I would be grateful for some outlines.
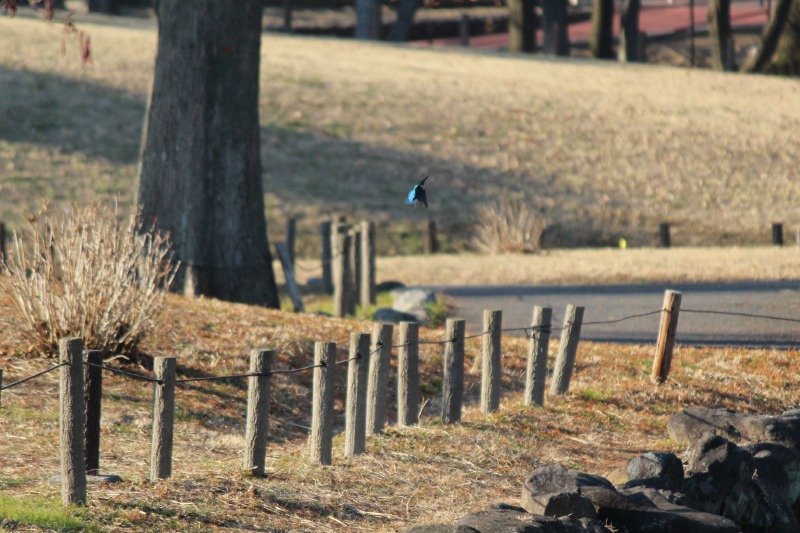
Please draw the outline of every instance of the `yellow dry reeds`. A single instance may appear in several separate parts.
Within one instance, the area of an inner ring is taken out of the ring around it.
[[[548,225],[544,216],[522,202],[506,200],[501,200],[496,202],[481,206],[478,210],[476,230],[473,242],[480,251],[493,254],[500,253],[529,253],[537,251],[540,247],[542,234]]]

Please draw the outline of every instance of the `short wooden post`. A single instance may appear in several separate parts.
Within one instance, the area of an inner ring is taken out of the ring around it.
[[[0,408],[2,405],[2,389],[3,373],[3,369],[0,368]]]
[[[293,9],[292,0],[283,0],[283,31],[286,33],[291,33],[292,29],[292,13]]]
[[[677,291],[667,290],[665,293],[660,322],[658,338],[651,376],[651,380],[656,383],[662,383],[666,381],[669,375],[672,357],[676,336],[682,293]]]
[[[102,368],[95,365],[103,365],[102,350],[88,350],[86,354],[85,381],[85,406],[86,418],[85,441],[85,466],[87,475],[99,475],[100,442],[102,401]]]
[[[524,397],[525,406],[544,405],[547,362],[552,316],[552,308],[535,306],[533,311],[532,328],[526,373],[526,385]]]
[[[437,235],[437,229],[436,224],[434,220],[429,220],[427,224],[427,229],[425,243],[425,254],[434,254],[438,253],[439,245]]]
[[[470,18],[467,14],[462,14],[460,21],[459,32],[459,36],[460,46],[465,47],[469,47],[470,33]]]
[[[366,397],[369,362],[370,335],[351,332],[347,381],[346,404],[345,437],[344,455],[348,457],[364,453],[365,449],[366,421]]]
[[[322,277],[323,289],[326,294],[332,294],[334,290],[333,288],[332,267],[332,222],[328,220],[320,223],[319,229],[321,238],[321,257]]]
[[[371,338],[369,370],[369,378],[367,388],[366,435],[378,434],[382,433],[387,420],[387,397],[392,346],[393,326],[390,324],[376,323],[373,328],[373,332]]]
[[[398,413],[397,426],[413,426],[418,424],[419,418],[419,324],[415,322],[400,322],[398,333],[398,365],[397,374]]]
[[[271,362],[275,351],[262,349],[263,350],[252,350],[250,354],[249,374],[258,374],[248,377],[248,391],[243,468],[256,476],[264,476],[269,422],[270,382]]]
[[[286,244],[288,255],[289,261],[293,267],[295,263],[295,255],[296,233],[296,219],[294,218],[287,219],[286,234]]]
[[[153,365],[155,378],[161,382],[154,382],[153,409],[153,421],[150,466],[150,481],[171,478],[173,439],[174,407],[176,372],[176,359],[172,357],[155,357]]]
[[[59,339],[60,362],[66,364],[60,368],[60,385],[59,389],[60,409],[60,440],[61,486],[62,504],[67,505],[85,505],[87,498],[87,483],[85,463],[85,421],[83,347],[83,340],[77,337]]]
[[[482,336],[482,369],[481,392],[481,412],[486,413],[496,412],[500,405],[500,391],[502,371],[501,362],[501,348],[502,310],[484,310],[483,321],[484,332],[488,332]]]
[[[661,223],[659,226],[659,241],[660,247],[665,248],[670,248],[671,246],[670,223]]]
[[[282,242],[276,242],[276,248],[281,265],[284,272],[287,287],[289,291],[293,306],[295,312],[304,312],[304,306],[301,293],[295,277],[293,263],[290,256],[289,249],[286,243]]]
[[[332,342],[316,342],[314,362],[316,366],[313,371],[312,419],[309,443],[311,460],[322,465],[330,465],[332,461],[332,450],[335,376],[336,360],[336,344]]]
[[[346,226],[340,226],[340,230],[335,234],[333,271],[334,287],[334,305],[333,314],[337,317],[342,317],[350,313],[351,286],[352,280],[350,257],[350,251],[352,239],[346,230]]]
[[[361,244],[361,234],[360,230],[352,229],[351,234],[350,260],[351,270],[351,276],[350,285],[351,293],[348,299],[348,314],[354,315],[356,311],[356,306],[360,303],[361,299],[360,293],[361,289],[362,270],[361,255],[362,257]]]
[[[361,253],[360,302],[362,306],[367,307],[376,303],[376,263],[375,240],[375,228],[374,223],[365,220],[361,222]]]
[[[783,246],[784,241],[783,238],[783,223],[772,223],[772,244],[776,246]]]
[[[6,261],[6,228],[4,223],[0,221],[0,265]]]
[[[444,367],[443,399],[442,404],[442,423],[455,423],[460,421],[462,408],[464,384],[464,353],[465,321],[461,319],[446,319],[446,340],[450,341],[445,344],[443,361]]]
[[[568,304],[566,309],[563,328],[558,352],[556,360],[554,373],[550,391],[551,394],[565,394],[568,390],[575,362],[578,344],[580,339],[580,333],[584,309],[583,307]]]

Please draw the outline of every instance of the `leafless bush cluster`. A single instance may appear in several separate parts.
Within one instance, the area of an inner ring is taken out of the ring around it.
[[[4,269],[19,315],[16,329],[30,350],[46,354],[55,354],[59,337],[82,336],[87,347],[112,352],[133,350],[154,325],[155,318],[163,306],[166,289],[172,281],[177,267],[169,262],[169,243],[166,236],[143,230],[139,216],[133,216],[126,222],[119,222],[116,206],[93,205],[88,207],[73,206],[65,213],[46,208],[30,219],[31,233],[25,236],[14,234],[7,264]]]
[[[478,211],[475,237],[473,241],[479,250],[486,253],[529,253],[537,251],[540,247],[541,236],[547,225],[547,221],[544,216],[526,204],[518,201],[503,200],[490,204],[481,206]]]

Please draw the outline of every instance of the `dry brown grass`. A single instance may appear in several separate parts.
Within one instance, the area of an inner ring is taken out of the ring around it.
[[[791,105],[800,91],[792,80],[645,65],[519,57],[470,51],[417,50],[402,46],[269,35],[264,37],[261,104],[265,181],[273,239],[283,230],[279,222],[288,214],[306,215],[312,224],[321,215],[343,212],[398,224],[423,215],[406,209],[402,201],[409,186],[428,173],[431,209],[427,212],[446,228],[448,245],[459,248],[471,239],[468,222],[479,206],[503,196],[545,207],[553,226],[550,244],[610,243],[624,235],[632,246],[655,243],[656,224],[667,220],[682,229],[674,244],[765,243],[771,222],[782,220],[790,232],[800,225],[800,191],[793,182],[800,150],[789,134],[800,126],[800,108]],[[92,194],[131,197],[145,100],[153,64],[155,33],[148,28],[123,28],[84,23],[95,48],[95,67],[83,69],[73,56],[60,57],[60,28],[20,18],[0,20],[0,82],[6,88],[0,110],[8,118],[0,127],[0,217],[16,225],[43,195],[63,202]]]
[[[242,381],[202,382],[178,388],[173,479],[157,483],[147,482],[151,388],[146,384],[106,373],[100,471],[122,475],[124,483],[90,488],[88,521],[100,530],[208,530],[262,528],[271,531],[398,531],[422,522],[445,522],[498,501],[517,503],[521,482],[532,468],[555,461],[591,473],[607,474],[635,456],[648,450],[681,451],[680,445],[667,439],[666,422],[671,413],[688,406],[724,407],[746,412],[777,413],[796,405],[799,390],[793,378],[800,370],[798,352],[723,348],[707,349],[677,347],[670,382],[658,387],[648,381],[654,347],[581,343],[570,393],[563,397],[548,397],[545,408],[527,409],[521,403],[528,340],[504,338],[503,402],[499,413],[485,416],[478,411],[479,375],[467,372],[465,421],[448,427],[437,422],[441,382],[441,347],[427,345],[422,352],[422,388],[426,403],[420,427],[404,429],[390,428],[385,435],[368,439],[366,455],[349,460],[342,457],[343,435],[335,437],[333,467],[317,467],[304,458],[310,410],[310,375],[276,376],[273,387],[266,479],[249,478],[241,473],[246,387]],[[344,359],[349,331],[369,331],[372,324],[279,312],[211,300],[170,297],[159,331],[143,345],[148,354],[177,356],[180,377],[245,372],[248,350],[255,346],[272,346],[279,352],[276,365],[284,369],[309,363],[314,340],[335,340]],[[45,480],[58,470],[57,382],[53,373],[16,388],[4,391],[0,419],[0,493],[22,498],[32,494],[58,497],[59,490]],[[6,383],[40,369],[48,363],[16,357],[5,328],[0,331],[0,363]],[[338,373],[336,433],[343,427],[344,372]],[[467,341],[468,369],[480,350],[480,338]],[[0,314],[12,305],[5,292],[0,291]],[[442,330],[423,330],[423,339],[443,338]],[[394,384],[389,391],[392,413],[395,408]]]

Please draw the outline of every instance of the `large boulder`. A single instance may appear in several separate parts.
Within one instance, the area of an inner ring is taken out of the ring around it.
[[[567,517],[556,518],[528,513],[524,509],[504,504],[497,504],[486,510],[469,514],[458,520],[456,524],[455,533],[598,533],[611,533],[611,531],[599,522],[595,520],[585,518]]]
[[[639,486],[674,491],[680,491],[684,481],[684,473],[682,461],[674,454],[666,452],[648,452],[629,461],[626,470],[627,483],[623,487],[630,488]]]
[[[436,296],[433,291],[422,289],[404,289],[392,291],[393,303],[392,308],[396,310],[416,316],[419,322],[424,323],[427,319],[427,314],[426,305],[436,302]]]
[[[721,436],[733,442],[776,442],[800,450],[800,410],[788,411],[778,416],[746,414],[739,414],[727,409],[690,408],[672,416],[668,422],[667,428],[670,438],[684,444],[692,444],[708,432]]]
[[[417,316],[390,308],[378,308],[373,315],[373,320],[377,322],[395,323],[404,322],[419,322],[419,318]]]

